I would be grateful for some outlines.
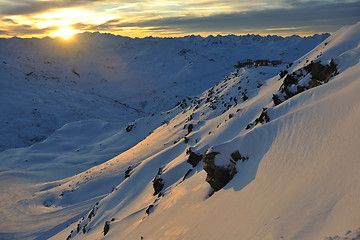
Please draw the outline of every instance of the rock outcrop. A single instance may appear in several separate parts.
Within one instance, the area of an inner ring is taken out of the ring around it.
[[[328,82],[330,78],[338,74],[337,66],[332,59],[329,64],[324,65],[320,62],[312,62],[302,68],[295,71],[290,74],[285,73],[285,71],[279,75],[284,77],[283,83],[280,88],[278,93],[273,95],[273,101],[275,105],[277,105],[290,98],[302,92],[320,85],[324,84]],[[310,75],[310,77],[307,76]]]
[[[103,233],[104,231],[104,236],[109,232],[110,228],[110,222],[108,221],[105,222]]]
[[[162,189],[163,189],[164,185],[163,180],[161,177],[162,172],[162,168],[159,168],[158,172],[157,174],[153,180],[154,196],[160,194]]]
[[[190,154],[188,160],[186,161],[194,167],[196,167],[199,162],[201,161],[202,157],[202,155],[197,154],[191,151],[190,150]]]
[[[223,166],[219,166],[215,164],[215,156],[221,153],[217,152],[211,152],[209,153],[205,153],[203,157],[203,160],[205,164],[203,168],[207,173],[206,181],[207,181],[214,190],[215,191],[217,191],[224,187],[233,177],[236,173],[237,172],[235,167],[236,161],[229,161],[229,164]]]

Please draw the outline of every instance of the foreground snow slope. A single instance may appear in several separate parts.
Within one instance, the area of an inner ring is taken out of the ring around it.
[[[242,69],[232,73],[220,83],[200,96],[183,102],[174,111],[180,108],[185,110],[168,122],[155,130],[152,134],[135,146],[109,161],[91,169],[86,174],[94,178],[92,183],[85,181],[85,173],[69,178],[66,184],[78,182],[78,186],[70,196],[78,191],[85,193],[89,186],[110,187],[102,182],[110,176],[114,176],[131,165],[129,177],[123,180],[105,197],[91,207],[87,213],[51,239],[172,239],[326,239],[334,239],[338,236],[351,235],[360,225],[359,149],[360,135],[360,99],[358,93],[360,89],[360,23],[350,27],[344,27],[287,69],[287,74],[282,77],[278,75],[265,81],[267,73],[259,74],[260,69]],[[210,175],[203,170],[213,152],[215,157],[211,160],[218,167],[234,166],[237,172],[229,183],[214,193],[205,179]],[[284,97],[281,103],[274,104],[273,95],[282,95],[282,90],[289,80],[292,75],[298,78],[291,87],[292,94]],[[325,66],[330,66],[331,60],[336,63],[336,71],[329,72],[330,80],[315,79],[317,68],[328,70]],[[195,166],[188,164],[190,146],[193,153],[204,154],[202,161]],[[47,207],[63,207],[62,197],[58,197]],[[236,151],[242,155],[241,160],[234,161]],[[57,192],[57,187],[47,190],[48,194]],[[319,86],[313,87],[313,81],[318,81]],[[357,234],[352,234],[358,240]]]
[[[107,34],[91,33],[78,34],[71,42],[48,38],[42,39],[0,39],[0,112],[0,151],[16,147],[28,146],[45,139],[56,130],[68,123],[91,119],[99,119],[109,122],[121,122],[125,124],[150,113],[168,110],[185,97],[198,94],[212,86],[229,72],[237,61],[249,58],[266,58],[290,62],[306,53],[326,38],[328,34],[319,35],[303,38],[296,36],[284,38],[275,36],[261,37],[256,35],[240,36],[221,36],[204,38],[194,36],[167,39],[157,38],[134,39]]]

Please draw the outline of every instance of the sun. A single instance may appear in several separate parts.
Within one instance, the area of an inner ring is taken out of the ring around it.
[[[51,36],[56,37],[60,37],[64,39],[65,40],[69,39],[75,34],[81,32],[79,31],[74,29],[68,26],[64,26],[62,27],[61,27],[57,30],[52,33]]]

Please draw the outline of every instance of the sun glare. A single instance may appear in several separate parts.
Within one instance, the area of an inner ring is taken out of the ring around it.
[[[61,27],[56,31],[51,34],[51,36],[56,37],[60,37],[66,40],[71,38],[74,34],[81,32],[76,30],[75,30],[72,28],[68,26],[63,26],[65,27]]]

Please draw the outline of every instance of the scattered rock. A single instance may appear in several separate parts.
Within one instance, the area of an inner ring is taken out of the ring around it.
[[[256,124],[260,122],[261,123],[263,124],[264,122],[266,123],[270,122],[270,119],[267,113],[267,108],[263,108],[262,112],[258,118],[254,120],[256,121],[255,122]]]
[[[91,212],[90,212],[88,216],[89,220],[91,220],[91,218],[95,216],[95,207],[94,207]]]
[[[129,132],[133,129],[134,125],[135,124],[129,124],[128,126],[127,124],[126,131]]]
[[[266,123],[270,122],[270,117],[269,117],[267,112],[267,108],[263,108],[262,112],[259,117],[254,120],[254,122],[250,123],[246,126],[246,129],[250,129],[250,128],[255,126],[259,123],[263,124]]]

